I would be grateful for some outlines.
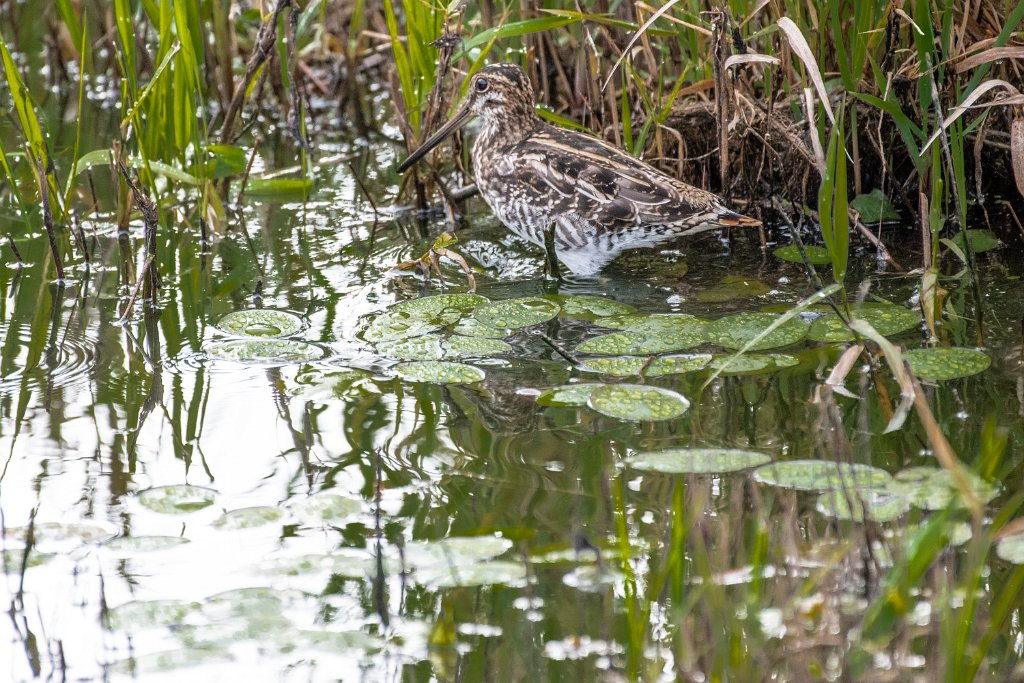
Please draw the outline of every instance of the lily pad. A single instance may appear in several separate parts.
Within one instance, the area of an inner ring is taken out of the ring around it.
[[[982,372],[990,367],[991,361],[987,355],[980,351],[968,348],[947,347],[945,348],[935,348],[913,349],[905,352],[904,356],[913,372],[919,377],[937,381],[963,378]]]
[[[466,318],[453,327],[452,330],[455,334],[470,337],[480,337],[485,338],[498,339],[512,335],[512,330],[499,328],[483,324],[473,318]]]
[[[539,395],[536,399],[538,404],[546,406],[581,406],[586,405],[593,390],[604,385],[591,383],[580,383],[555,387]]]
[[[483,370],[466,364],[441,361],[421,361],[400,364],[394,368],[395,374],[402,379],[413,382],[423,382],[441,384],[452,384],[473,383],[482,381],[486,376]]]
[[[899,519],[910,509],[910,504],[906,497],[895,493],[887,488],[879,489],[836,490],[824,493],[819,496],[816,506],[819,512],[827,516],[842,520],[861,522],[867,519],[879,522],[890,522]]]
[[[647,377],[652,377],[673,374],[681,374],[700,370],[707,366],[712,358],[710,354],[689,354],[683,355],[664,356],[652,359],[639,356],[624,356],[591,358],[583,362],[582,369],[587,371],[618,376],[632,376],[641,375]]]
[[[135,631],[142,628],[158,626],[175,626],[181,624],[187,615],[199,611],[200,607],[198,603],[179,600],[149,600],[128,602],[112,609],[107,614],[107,625],[113,630]]]
[[[889,489],[908,500],[913,505],[921,509],[934,511],[944,509],[954,502],[960,504],[962,496],[951,472],[947,469],[922,466],[908,468],[896,473]],[[961,470],[963,478],[980,502],[987,503],[997,496],[999,490],[997,486],[986,481],[970,470]]]
[[[0,552],[0,572],[11,575],[16,575],[20,574],[24,563],[26,569],[31,569],[43,565],[55,555],[48,553],[42,553],[33,549],[29,554],[27,563],[24,558],[25,549],[5,549]]]
[[[220,319],[216,325],[221,331],[238,336],[261,337],[284,337],[293,335],[303,328],[303,319],[297,315],[286,311],[270,309],[238,310],[227,314]]]
[[[315,524],[342,519],[361,512],[363,508],[363,501],[333,493],[327,493],[321,492],[292,503],[291,507],[295,515],[306,524]]]
[[[761,452],[726,448],[680,448],[649,452],[642,452],[629,456],[624,460],[625,464],[634,469],[676,474],[710,474],[734,472],[761,466],[771,461],[771,457]]]
[[[174,548],[189,543],[189,539],[178,536],[161,536],[142,535],[138,536],[124,536],[113,539],[102,545],[105,549],[123,557],[129,557],[142,553],[154,552]]]
[[[920,326],[920,313],[892,304],[865,304],[852,312],[852,318],[864,320],[883,336],[895,335]],[[813,341],[831,343],[853,341],[855,336],[834,312],[817,318],[811,325],[807,336]]]
[[[595,320],[596,324],[602,327],[622,330],[649,335],[666,336],[703,333],[707,321],[691,315],[681,314],[631,314],[612,316]]]
[[[689,349],[704,342],[704,336],[701,330],[683,332],[679,331],[658,333],[629,331],[618,332],[604,335],[587,340],[578,345],[575,350],[578,354],[623,355],[650,355],[673,351]]]
[[[722,278],[720,282],[711,288],[703,290],[697,293],[696,300],[707,303],[716,303],[756,297],[767,293],[772,290],[768,285],[755,279],[739,275],[729,275]]]
[[[473,311],[473,318],[483,324],[499,328],[519,328],[541,323],[554,318],[559,314],[560,308],[558,304],[546,299],[535,297],[524,297],[493,302],[481,305]]]
[[[554,302],[560,306],[559,317],[590,321],[605,317],[635,313],[635,307],[604,297],[581,295],[551,295],[543,297]]]
[[[406,339],[437,330],[460,321],[478,306],[487,303],[488,299],[474,294],[448,294],[418,298],[397,303],[373,319],[363,333],[363,338],[367,341],[373,343]]]
[[[709,370],[716,371],[721,370],[721,374],[727,376],[762,374],[774,372],[798,365],[800,361],[795,356],[788,354],[754,354],[746,353],[736,358],[730,355],[722,355],[713,357],[707,366]]]
[[[315,344],[292,340],[278,340],[236,339],[227,341],[210,343],[206,347],[206,351],[209,356],[216,359],[246,363],[273,364],[287,364],[308,362],[324,358],[325,350]]]
[[[706,327],[707,339],[725,348],[740,349],[777,321],[781,316],[776,314],[757,312],[746,312],[728,316],[711,322]],[[752,351],[768,349],[786,346],[799,342],[806,336],[809,324],[801,318],[797,317],[787,321],[748,349]]]
[[[487,585],[521,585],[527,580],[527,568],[523,562],[500,560],[470,564],[454,564],[414,573],[414,578],[418,583],[435,588],[464,587]]]
[[[588,404],[594,410],[607,416],[629,421],[656,421],[673,419],[683,414],[689,407],[689,401],[682,395],[670,390],[652,386],[625,384],[601,386],[592,392]]]
[[[138,495],[139,502],[145,507],[153,511],[165,514],[184,514],[201,510],[213,504],[217,492],[211,489],[189,485],[172,485],[152,488],[141,491]]]
[[[405,360],[439,360],[450,358],[483,357],[505,354],[514,351],[510,345],[499,339],[453,335],[446,337],[433,333],[429,333],[418,337],[395,342],[384,342],[377,346],[377,350],[387,357]]]
[[[774,463],[760,467],[754,471],[753,477],[758,482],[783,488],[811,491],[824,491],[882,487],[888,484],[892,478],[888,472],[868,465],[818,460],[794,460]]]
[[[259,527],[277,522],[284,516],[280,508],[269,506],[255,506],[229,511],[213,522],[213,527],[224,530],[233,530]]]
[[[417,541],[406,544],[404,558],[406,565],[416,570],[427,570],[439,567],[447,567],[451,565],[463,566],[496,558],[512,548],[513,544],[509,539],[496,536],[482,535],[480,536],[457,536],[441,538],[436,540]]]
[[[891,222],[900,220],[900,216],[893,205],[880,189],[876,189],[868,193],[858,195],[850,201],[850,207],[854,209],[859,213],[862,220],[866,223]]]
[[[804,247],[808,262],[813,265],[826,265],[831,263],[831,257],[827,248],[822,246],[809,245]],[[790,244],[775,249],[773,253],[775,257],[788,262],[798,263],[802,264],[804,262],[798,245],[794,244]]]

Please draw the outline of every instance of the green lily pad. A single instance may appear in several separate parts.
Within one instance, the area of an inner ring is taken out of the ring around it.
[[[269,506],[255,506],[228,511],[212,523],[214,527],[223,530],[231,530],[251,528],[272,524],[279,521],[283,517],[283,513],[280,508]]]
[[[35,524],[31,531],[36,545],[34,549],[48,552],[53,547],[62,547],[75,546],[87,543],[104,543],[117,536],[117,529],[113,525],[91,521],[69,521],[67,522],[43,522]],[[10,527],[5,530],[5,537],[9,539],[16,539],[22,542],[27,542],[29,531],[27,527]]]
[[[963,378],[982,372],[990,367],[991,361],[987,355],[980,351],[968,348],[948,347],[944,348],[935,348],[913,349],[905,352],[904,357],[909,364],[911,369],[918,377],[937,381]]]
[[[527,568],[523,562],[500,560],[471,564],[451,564],[426,571],[415,572],[413,576],[417,583],[434,588],[466,587],[486,585],[523,585],[527,578]]]
[[[187,615],[199,611],[200,607],[198,603],[179,600],[151,600],[128,602],[112,609],[107,614],[107,623],[110,629],[115,630],[135,631],[144,628],[159,626],[175,626],[181,624]]]
[[[297,315],[286,311],[269,309],[238,310],[227,314],[220,319],[216,325],[221,331],[238,336],[261,337],[284,337],[293,335],[303,328],[303,319]]]
[[[999,248],[1000,244],[998,237],[991,231],[987,229],[971,229],[961,232],[955,235],[952,240],[963,252],[965,248],[964,234],[966,233],[968,241],[974,253],[981,253]]]
[[[217,493],[212,489],[188,485],[173,485],[151,488],[139,492],[138,497],[139,503],[150,510],[165,514],[184,514],[201,510],[213,504]]]
[[[453,335],[446,337],[433,333],[429,333],[418,337],[395,342],[384,342],[377,346],[377,350],[387,357],[405,360],[439,360],[450,358],[485,357],[510,353],[514,350],[510,345],[499,339]]]
[[[441,384],[452,384],[473,383],[482,381],[486,376],[483,370],[466,364],[440,361],[421,361],[400,364],[394,368],[395,374],[402,379],[413,382],[423,382]]]
[[[827,247],[811,245],[804,247],[808,262],[813,265],[826,265],[831,263],[831,258]],[[800,252],[799,246],[795,244],[790,244],[778,248],[773,251],[775,257],[785,261],[802,264],[803,258]]]
[[[314,495],[299,499],[291,504],[292,512],[305,524],[318,524],[342,519],[363,511],[363,501],[332,493],[321,492]]]
[[[696,300],[707,303],[717,303],[756,297],[767,293],[772,290],[768,285],[753,278],[737,275],[729,275],[722,278],[720,282],[711,288],[703,290],[697,293]]]
[[[868,193],[858,195],[850,201],[850,207],[858,212],[863,222],[868,223],[888,222],[900,220],[900,216],[891,202],[878,188]]]
[[[634,469],[676,474],[712,474],[733,472],[758,467],[771,461],[771,457],[761,452],[722,448],[680,448],[638,453],[624,458],[624,463]]]
[[[496,536],[482,535],[480,536],[463,536],[447,537],[434,540],[417,541],[406,544],[404,555],[404,564],[416,571],[425,571],[452,566],[462,567],[496,558],[511,549],[513,545],[512,541]]]
[[[17,575],[21,573],[23,562],[26,569],[31,569],[43,565],[55,555],[48,553],[42,553],[33,549],[29,554],[27,562],[24,561],[24,549],[5,549],[0,552],[0,572],[10,575]]]
[[[729,349],[740,349],[777,321],[781,316],[769,313],[747,312],[732,315],[710,322],[706,328],[707,338],[714,343]],[[752,346],[749,350],[754,351],[787,346],[799,342],[806,336],[809,324],[801,318],[797,317],[789,320]]]
[[[226,341],[209,343],[205,348],[208,355],[213,358],[244,363],[275,364],[286,364],[308,362],[324,358],[325,350],[315,344],[292,340],[280,340],[236,339]]]
[[[142,553],[154,552],[174,548],[189,543],[189,539],[178,536],[159,536],[142,535],[138,536],[124,536],[113,539],[102,545],[105,549],[123,557],[129,557]]]
[[[1024,533],[1012,534],[1001,539],[997,542],[995,550],[997,555],[1005,561],[1017,564],[1024,564]]]
[[[414,299],[397,303],[375,317],[364,331],[362,337],[367,341],[373,343],[407,339],[438,330],[449,325],[459,322],[475,308],[488,302],[486,298],[473,294],[445,294]]]
[[[683,332],[647,333],[631,331],[618,332],[604,335],[584,341],[575,348],[576,353],[606,355],[650,355],[673,351],[689,349],[704,342],[704,336],[702,330]]]
[[[769,354],[754,354],[746,353],[736,358],[730,355],[713,356],[707,367],[713,371],[721,370],[721,375],[730,376],[764,374],[778,371],[786,368],[795,366],[799,364],[799,359],[792,355],[775,353]]]
[[[835,490],[820,494],[816,504],[818,511],[827,516],[841,520],[861,522],[867,519],[879,522],[890,522],[901,518],[910,508],[910,504],[906,497],[896,494],[887,489],[875,489]]]
[[[480,337],[485,338],[498,339],[512,335],[512,330],[499,328],[483,324],[473,318],[466,318],[453,327],[452,330],[455,334],[470,337]]]
[[[919,326],[921,319],[919,313],[902,307],[890,304],[866,304],[852,312],[852,318],[866,320],[877,331],[884,336],[896,335]],[[853,341],[855,336],[834,312],[817,318],[811,325],[807,336],[813,341],[831,343]]]
[[[473,318],[483,324],[499,328],[520,328],[540,323],[554,318],[559,314],[560,308],[558,304],[546,299],[535,297],[524,297],[493,302],[482,305],[476,308],[473,313]]]
[[[583,362],[581,369],[588,371],[617,376],[632,376],[641,375],[645,377],[652,377],[698,371],[706,367],[712,358],[710,354],[686,354],[682,355],[664,356],[652,359],[639,356],[623,356],[592,358]]]
[[[605,317],[629,314],[635,312],[635,307],[604,297],[581,295],[558,295],[552,294],[543,297],[554,302],[560,306],[559,317],[590,321]]]
[[[705,320],[687,314],[632,314],[612,316],[595,320],[596,324],[602,327],[621,330],[654,336],[665,336],[695,334],[702,334],[706,324]]]
[[[593,390],[604,385],[591,383],[579,383],[555,387],[539,395],[536,399],[538,404],[546,406],[581,406],[586,405]]]
[[[673,419],[685,413],[690,404],[686,398],[676,392],[658,387],[626,384],[600,386],[592,392],[588,403],[589,407],[603,415],[629,421],[656,421]]]
[[[823,491],[868,488],[879,488],[888,484],[892,478],[888,472],[868,465],[816,460],[794,460],[774,463],[760,467],[754,471],[753,477],[758,482],[783,488],[811,491]]]
[[[908,500],[910,504],[921,509],[934,511],[944,509],[954,502],[960,504],[962,496],[951,472],[945,469],[925,466],[907,468],[896,473],[888,489]],[[986,481],[970,470],[962,469],[962,476],[981,503],[987,503],[998,495],[999,490],[996,485]]]

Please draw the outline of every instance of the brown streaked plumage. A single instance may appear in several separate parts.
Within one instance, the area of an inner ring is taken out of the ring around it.
[[[524,71],[514,64],[495,64],[482,69],[472,77],[467,98],[456,114],[397,168],[402,173],[475,114],[484,121],[472,149],[474,175],[483,198],[508,229],[543,247],[545,231],[553,226],[556,253],[560,261],[577,274],[594,274],[625,249],[654,246],[676,238],[723,227],[758,226],[760,222],[727,209],[716,195],[677,180],[605,142],[588,135],[547,125],[534,111],[534,92]]]

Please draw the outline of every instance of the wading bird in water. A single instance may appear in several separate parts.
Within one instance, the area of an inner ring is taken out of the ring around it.
[[[537,116],[533,89],[524,71],[515,64],[496,64],[485,67],[471,77],[466,100],[455,114],[397,168],[402,173],[475,115],[483,121],[472,150],[473,173],[482,196],[507,229],[548,250],[552,245],[558,259],[575,274],[593,275],[624,250],[658,245],[677,238],[724,227],[759,226],[760,222],[727,209],[716,195],[671,177],[602,140],[577,132],[553,127]]]

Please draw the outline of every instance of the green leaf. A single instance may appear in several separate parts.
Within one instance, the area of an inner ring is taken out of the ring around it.
[[[865,223],[872,223],[898,221],[901,217],[889,199],[878,188],[869,193],[859,195],[850,201],[850,206],[858,212]]]

